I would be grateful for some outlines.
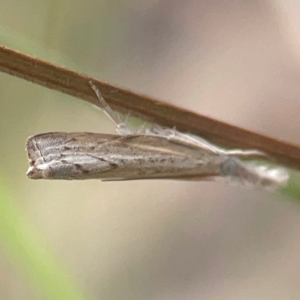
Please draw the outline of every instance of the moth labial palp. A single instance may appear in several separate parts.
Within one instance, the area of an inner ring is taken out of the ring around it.
[[[28,177],[34,179],[78,179],[127,180],[150,179],[204,180],[222,178],[229,182],[272,189],[285,185],[289,177],[286,170],[279,168],[269,168],[248,163],[244,163],[241,158],[253,159],[258,158],[265,158],[266,154],[257,150],[225,150],[218,147],[200,137],[179,132],[174,129],[166,128],[156,125],[142,127],[135,132],[129,129],[126,120],[110,108],[97,87],[90,81],[89,83],[99,101],[99,106],[114,124],[119,135],[80,132],[74,133],[55,132],[37,135],[29,138],[27,142],[27,149],[30,167],[27,173]]]

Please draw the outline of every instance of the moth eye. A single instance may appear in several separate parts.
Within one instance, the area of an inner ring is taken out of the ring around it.
[[[228,176],[236,176],[237,174],[238,169],[240,162],[237,158],[230,157],[223,163],[221,167],[221,172],[222,170],[223,175]]]

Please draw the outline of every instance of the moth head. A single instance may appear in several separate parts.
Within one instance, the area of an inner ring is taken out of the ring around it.
[[[40,164],[42,165],[34,166],[30,166],[26,174],[30,179],[38,179],[47,178],[51,178],[51,173],[52,173],[50,168],[48,164]]]

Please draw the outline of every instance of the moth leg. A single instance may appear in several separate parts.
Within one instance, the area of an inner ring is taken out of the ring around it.
[[[217,154],[225,154],[225,152],[223,149],[219,148],[202,138],[182,133],[176,130],[176,128],[167,128],[161,127],[157,125],[153,125],[149,130],[149,134],[157,135],[168,139],[172,141],[182,142],[194,145],[195,146],[200,147]]]
[[[112,121],[116,128],[116,131],[121,135],[125,135],[123,136],[135,134],[128,128],[127,123],[127,121],[128,117],[121,116],[121,115],[112,110],[103,97],[100,91],[91,80],[89,83],[91,87],[95,93],[99,101],[100,106],[108,118]]]
[[[262,151],[258,150],[251,150],[233,149],[231,150],[223,150],[224,153],[225,151],[225,155],[231,156],[248,159],[255,158],[265,158],[265,159],[269,157],[268,154]]]
[[[169,138],[174,140],[179,139],[184,142],[190,143],[194,145],[208,150],[216,154],[222,155],[233,156],[243,158],[265,158],[269,155],[259,150],[246,150],[238,149],[226,150],[219,147],[215,145],[200,137],[186,134],[179,132],[174,129],[168,129],[170,130],[165,130],[164,134],[167,134]]]
[[[233,156],[243,158],[265,158],[268,156],[265,152],[258,150],[252,150],[254,149],[246,150],[238,149],[226,150],[212,144],[200,137],[196,136],[184,135],[188,140],[193,141],[200,143],[205,146],[209,147],[207,148],[209,149],[215,153],[222,155]]]
[[[147,124],[145,123],[139,127],[136,133],[137,134],[143,135],[144,134],[148,134],[149,130],[149,128],[147,128]]]
[[[168,139],[172,141],[183,142],[191,144],[195,146],[200,147],[207,150],[220,155],[234,156],[242,158],[265,158],[269,155],[259,150],[246,150],[238,149],[226,150],[219,147],[198,136],[187,134],[182,133],[176,130],[176,128],[167,128],[160,126],[156,124],[152,124],[148,129],[144,124],[139,130],[138,133],[141,134],[155,135],[163,137]]]
[[[124,136],[138,134],[152,135],[156,135],[167,138],[167,139],[179,142],[183,142],[191,144],[195,146],[203,148],[216,154],[223,155],[234,156],[244,158],[254,158],[261,157],[265,158],[269,155],[261,151],[257,150],[245,150],[239,149],[225,150],[221,148],[216,146],[204,139],[200,137],[182,133],[177,131],[175,128],[171,129],[162,127],[158,125],[152,125],[148,127],[144,125],[136,132],[133,132],[127,125],[129,114],[125,117],[119,114],[112,110],[105,100],[101,94],[100,90],[94,85],[92,81],[88,81],[94,91],[99,101],[100,105],[104,112],[108,117],[114,124],[118,133]]]

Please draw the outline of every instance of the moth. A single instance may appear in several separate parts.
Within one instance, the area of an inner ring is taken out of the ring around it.
[[[118,135],[82,132],[73,133],[59,132],[53,132],[35,135],[29,138],[26,145],[29,161],[29,168],[26,175],[32,179],[56,179],[77,180],[90,179],[115,180],[167,179],[188,180],[199,180],[224,179],[229,182],[242,184],[246,186],[256,186],[270,189],[274,189],[285,185],[289,177],[287,170],[280,168],[271,168],[243,162],[242,158],[250,159],[265,158],[266,154],[257,150],[224,150],[199,137],[181,133],[176,130],[153,125],[147,128],[143,127],[134,132],[129,129],[126,120],[110,108],[95,85],[89,82],[99,101],[99,105],[116,126]]]

